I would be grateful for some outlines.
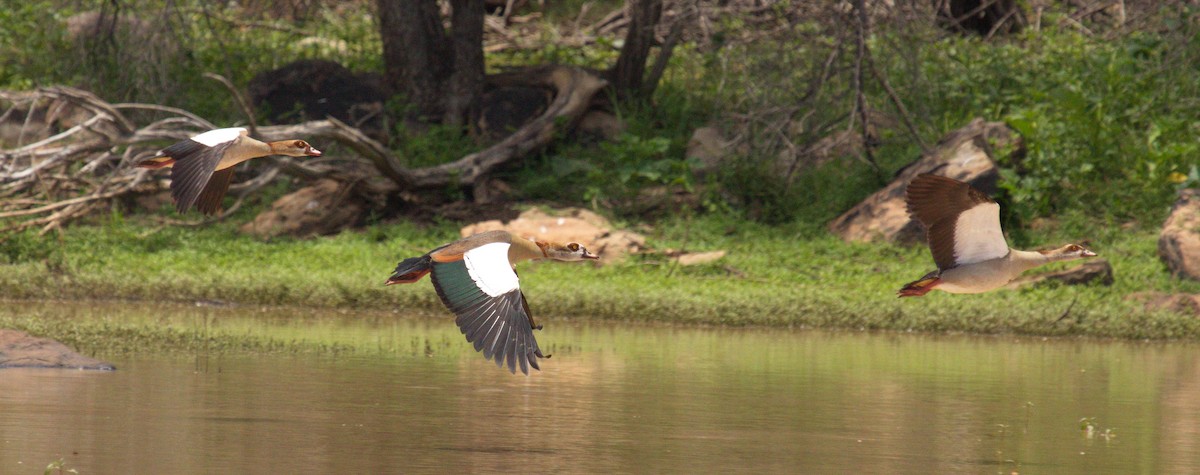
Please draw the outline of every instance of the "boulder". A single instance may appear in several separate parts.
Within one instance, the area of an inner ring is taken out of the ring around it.
[[[116,370],[115,365],[79,354],[60,342],[44,338],[35,337],[19,330],[0,329],[0,368],[54,368],[71,369]]]
[[[1106,259],[1093,259],[1071,268],[1059,271],[1025,276],[1017,279],[1006,286],[1011,289],[1033,286],[1046,282],[1057,282],[1064,285],[1081,285],[1096,282],[1106,286],[1113,284],[1113,270],[1111,264]]]
[[[704,264],[714,262],[720,260],[726,255],[726,251],[722,250],[717,251],[695,252],[684,253],[674,256],[673,260],[682,266],[690,266]]]
[[[932,151],[899,171],[890,183],[832,221],[828,226],[831,232],[848,241],[866,241],[919,242],[924,239],[920,224],[908,216],[904,200],[906,184],[913,178],[922,173],[933,173],[968,182],[987,194],[994,194],[999,174],[995,164],[999,152],[1006,152],[1010,160],[1020,159],[1024,151],[1023,143],[1017,134],[1002,122],[986,122],[978,117],[966,126],[948,134],[939,141]]]
[[[1180,194],[1162,228],[1158,242],[1158,254],[1174,276],[1196,280],[1200,280],[1200,235],[1197,231],[1200,227],[1200,189],[1183,189]]]
[[[1156,291],[1145,291],[1127,295],[1124,299],[1143,303],[1143,310],[1150,311],[1158,311],[1163,310],[1188,315],[1200,315],[1200,296],[1183,293],[1170,294]]]
[[[305,187],[276,200],[269,209],[261,213],[252,221],[245,224],[240,228],[241,232],[264,238],[286,235],[298,237],[308,237],[335,233],[347,227],[357,225],[368,208],[364,201],[350,191],[349,186],[333,180],[324,179],[311,186]]]
[[[729,148],[729,142],[723,135],[718,128],[711,126],[696,128],[688,142],[685,156],[694,162],[693,172],[699,177],[718,170],[727,158],[731,156],[732,152]]]
[[[515,219],[504,223],[499,220],[485,221],[466,226],[459,231],[463,237],[490,230],[505,230],[518,236],[558,242],[578,242],[600,256],[600,263],[614,262],[623,258],[626,254],[639,250],[644,246],[645,238],[637,233],[613,229],[607,220],[593,212],[584,209],[572,208],[547,212],[539,208],[533,208],[522,213]]]

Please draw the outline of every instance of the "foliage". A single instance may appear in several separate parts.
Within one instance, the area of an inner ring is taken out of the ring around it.
[[[47,24],[61,22],[66,16],[49,0],[22,2],[0,9],[0,24],[5,25],[0,30],[0,88],[27,89],[38,85],[39,80],[61,81],[54,63],[55,54],[66,50],[67,46],[61,28],[46,28]]]
[[[91,89],[110,102],[132,101],[149,102],[185,108],[217,123],[232,123],[243,118],[222,86],[202,75],[206,72],[220,73],[239,85],[246,85],[253,75],[298,59],[330,59],[356,70],[382,70],[380,42],[368,2],[352,2],[335,9],[322,8],[310,18],[289,20],[269,17],[246,19],[237,4],[192,0],[172,3],[170,10],[156,1],[112,2],[95,11],[53,1],[28,2],[0,11],[0,19],[6,27],[0,31],[0,88],[25,88],[64,84]],[[98,12],[109,21],[73,40],[68,37],[67,18],[88,11]],[[107,29],[115,12],[122,21]],[[257,27],[247,27],[247,22],[255,22]]]
[[[1200,125],[1195,119],[1200,107],[1196,99],[1200,86],[1193,73],[1200,64],[1194,56],[1199,44],[1193,38],[1181,43],[1141,32],[1113,42],[1096,42],[1072,33],[1047,31],[1011,43],[984,44],[971,40],[948,40],[940,53],[925,58],[927,74],[946,80],[939,93],[928,96],[929,106],[946,123],[965,121],[966,115],[986,111],[1011,125],[1024,139],[1029,152],[1021,162],[1001,164],[1005,169],[1003,185],[1019,215],[1048,216],[1070,209],[1082,209],[1095,216],[1112,216],[1121,220],[1160,219],[1176,192],[1169,175],[1188,171],[1198,149],[1194,137]]]
[[[565,190],[579,194],[570,198],[596,203],[603,203],[610,207],[636,199],[639,192],[648,187],[659,186],[678,186],[689,189],[691,183],[688,162],[680,158],[681,152],[671,153],[672,143],[667,137],[644,138],[626,133],[613,142],[604,142],[595,147],[568,147],[548,157],[552,171],[543,182],[547,196],[563,196]]]

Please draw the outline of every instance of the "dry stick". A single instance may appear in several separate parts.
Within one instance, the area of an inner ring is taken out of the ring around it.
[[[1116,5],[1116,2],[1112,2],[1111,0],[1098,0],[1086,5],[1085,5],[1074,13],[1069,16],[1077,20],[1081,20],[1085,18],[1112,6]]]
[[[923,153],[927,154],[931,152],[931,148],[922,139],[912,121],[911,116],[896,92],[890,84],[886,76],[880,73],[875,64],[872,57],[868,52],[867,61],[870,70],[875,78],[884,89],[893,105],[899,113],[902,120],[914,141],[921,147]]]
[[[80,203],[110,198],[124,193],[131,186],[127,186],[120,189],[112,191],[84,196],[57,202],[52,204],[43,206],[36,208],[0,213],[0,219],[32,215],[54,210]],[[136,184],[137,180],[133,182]]]
[[[1065,311],[1061,314],[1059,318],[1052,323],[1058,323],[1065,319],[1069,316],[1072,309],[1075,305],[1079,296],[1076,295]]]
[[[823,64],[821,72],[809,87],[804,96],[800,99],[799,103],[806,103],[820,91],[828,80],[832,73],[833,64],[840,53],[843,43],[843,39],[839,37],[837,43],[831,48],[830,53]],[[796,155],[791,164],[785,177],[785,192],[790,191],[790,187],[793,182],[794,173],[802,156]],[[806,117],[811,116],[816,110],[809,107]],[[789,116],[789,121],[799,109],[799,108],[795,108]]]
[[[215,73],[207,72],[202,75],[207,78],[214,79],[222,84],[230,91],[239,107],[248,120],[248,125],[250,136],[258,136],[256,119],[253,110],[237,88],[225,77]]]
[[[135,109],[152,110],[171,113],[186,117],[196,122],[201,127],[207,129],[213,129],[218,128],[210,122],[197,115],[183,109],[173,107],[154,104],[134,103],[117,103],[112,106],[117,109]]]
[[[505,25],[508,25],[508,20],[511,14],[514,4],[514,0],[507,0],[502,17]]]
[[[861,120],[861,132],[863,147],[863,154],[875,173],[878,180],[882,182],[884,179],[882,171],[876,162],[871,147],[869,132],[869,119],[866,109],[866,102],[863,90],[863,62],[867,54],[866,36],[868,25],[868,18],[863,0],[856,0],[852,3],[857,13],[857,35],[856,39],[857,49],[857,55],[854,74],[855,100],[855,109]],[[853,119],[849,124],[853,126]]]
[[[38,89],[42,95],[69,101],[81,106],[95,114],[108,113],[113,124],[118,127],[120,133],[129,134],[136,130],[136,126],[127,118],[111,105],[90,92],[84,90],[66,86],[54,86]]]
[[[580,26],[584,16],[588,13],[591,7],[592,3],[591,1],[585,1],[582,5],[578,14],[574,21],[573,26],[572,36],[582,37],[582,32]]]
[[[1081,31],[1089,36],[1095,36],[1095,33],[1080,22],[1072,18],[1068,17],[1062,17],[1059,23],[1065,23],[1074,27]]]
[[[985,36],[984,39],[989,41],[993,36],[994,34],[998,32],[1000,28],[1008,22],[1017,12],[1019,11],[1015,9],[1010,11],[1003,17],[997,22],[996,22]]]
[[[42,147],[66,138],[88,128],[98,122],[105,119],[112,120],[107,114],[96,115],[84,122],[65,131],[37,142],[23,146],[4,155],[16,155],[31,152],[38,148]]]
[[[22,124],[22,126],[18,135],[17,144],[19,145],[23,143],[24,141],[26,131],[32,122],[33,115],[37,108],[31,105]]]

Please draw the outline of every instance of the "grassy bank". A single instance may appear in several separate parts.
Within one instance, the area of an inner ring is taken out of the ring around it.
[[[1044,28],[993,40],[947,35],[933,24],[879,22],[870,40],[881,76],[888,77],[896,97],[875,80],[861,86],[867,109],[877,113],[872,163],[860,151],[841,151],[827,164],[783,177],[778,164],[797,164],[808,147],[840,131],[856,132],[855,55],[846,53],[843,22],[792,19],[768,41],[735,41],[748,27],[727,16],[709,41],[679,45],[651,101],[614,104],[627,129],[618,137],[605,143],[562,141],[496,174],[520,200],[574,203],[631,221],[656,249],[727,250],[727,258],[712,264],[677,269],[653,254],[598,268],[579,264],[535,263],[520,269],[534,313],[547,321],[563,317],[681,323],[1164,338],[1200,338],[1200,323],[1188,316],[1146,312],[1125,296],[1143,290],[1200,292],[1200,284],[1171,280],[1155,253],[1155,233],[1179,187],[1200,185],[1196,167],[1200,45],[1196,21],[1176,21],[1179,12],[1164,6],[1160,25],[1111,37],[1081,34],[1047,14]],[[0,299],[213,300],[240,304],[445,313],[428,283],[388,288],[381,284],[397,261],[457,237],[458,224],[382,224],[328,238],[263,242],[237,234],[235,227],[294,185],[281,183],[258,192],[227,222],[201,228],[164,228],[151,224],[155,211],[114,205],[112,215],[44,239],[31,233],[0,236]],[[285,21],[233,5],[209,11],[190,0],[176,10],[146,1],[125,2],[146,19],[159,18],[189,49],[163,48],[179,61],[166,61],[120,36],[113,47],[76,48],[57,25],[77,11],[47,0],[0,14],[12,31],[0,32],[8,60],[0,62],[0,88],[24,89],[55,84],[81,84],[110,101],[138,100],[185,108],[219,124],[235,124],[243,115],[217,84],[200,73],[217,70],[242,87],[257,73],[297,59],[334,59],[359,72],[382,72],[381,48],[369,1]],[[999,163],[1005,224],[1015,247],[1032,247],[1086,239],[1116,270],[1112,287],[1049,287],[972,296],[931,295],[920,299],[896,299],[894,291],[933,267],[927,249],[841,242],[824,231],[823,224],[874,191],[937,139],[977,117],[1005,121],[1021,135],[1028,150],[1021,158]],[[558,62],[605,68],[618,52],[609,39],[580,47],[559,46],[548,32],[545,47],[488,54],[489,68]],[[432,128],[421,135],[397,128],[396,154],[415,167],[453,160],[481,146],[455,129]],[[685,153],[692,131],[713,124],[734,142],[719,169],[699,178]],[[699,191],[696,218],[680,218],[681,210],[646,207],[641,190],[668,186]],[[549,33],[559,20],[578,23],[574,12],[546,18]],[[238,18],[262,19],[273,28],[244,28]],[[319,145],[329,156],[350,156],[349,151]],[[446,193],[465,199],[463,189]]]
[[[896,299],[894,290],[933,267],[927,249],[875,244],[851,244],[798,227],[765,226],[713,216],[688,221],[677,219],[646,230],[652,247],[663,249],[685,246],[690,250],[727,250],[729,255],[717,263],[678,268],[651,255],[633,257],[623,262],[596,268],[582,263],[534,262],[519,269],[534,314],[549,324],[561,318],[704,324],[1064,335],[1140,338],[1200,338],[1200,320],[1177,314],[1145,311],[1124,296],[1143,290],[1200,292],[1200,284],[1172,280],[1155,254],[1155,235],[1149,231],[1116,232],[1090,236],[1095,249],[1113,264],[1117,281],[1113,286],[1045,287],[967,296],[936,293],[917,299]],[[0,297],[11,299],[118,299],[191,302],[211,300],[248,305],[289,306],[432,313],[445,312],[429,284],[385,287],[381,284],[399,259],[418,254],[457,236],[457,226],[385,225],[323,239],[260,241],[236,234],[229,223],[203,229],[154,228],[124,222],[74,229],[59,239],[41,239],[25,234],[0,245]],[[1049,243],[1067,239],[1059,230],[1032,234],[1031,240]]]

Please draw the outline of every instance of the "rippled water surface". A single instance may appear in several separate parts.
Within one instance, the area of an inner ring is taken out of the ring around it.
[[[508,472],[715,471],[833,473],[1200,473],[1200,346],[1190,344],[799,331],[683,328],[571,323],[546,317],[538,339],[554,355],[532,376],[511,375],[469,350],[448,318],[406,318],[394,315],[315,314],[285,315],[245,310],[140,309],[129,305],[83,310],[63,305],[39,311],[76,319],[160,321],[162,325],[190,326],[354,349],[313,353],[126,350],[101,357],[118,365],[116,372],[0,369],[0,473],[39,473],[59,458],[82,474],[121,473],[377,473],[445,471]],[[1081,420],[1096,427],[1090,437]]]

